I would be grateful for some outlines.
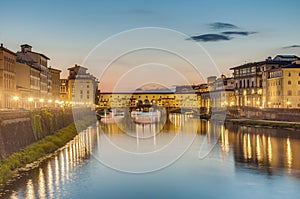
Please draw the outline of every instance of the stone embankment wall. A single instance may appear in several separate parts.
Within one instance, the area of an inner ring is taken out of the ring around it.
[[[278,108],[263,108],[246,107],[242,108],[228,108],[227,113],[228,115],[243,118],[255,119],[272,120],[281,121],[296,122],[300,122],[300,109],[296,109]]]
[[[8,156],[13,153],[42,138],[53,133],[59,129],[63,128],[70,124],[74,121],[73,112],[71,108],[43,108],[29,111],[27,110],[22,110],[0,111],[0,159]],[[80,115],[76,114],[76,119],[81,119],[78,117],[84,117],[88,114],[92,114],[91,109],[81,109],[76,111],[81,113]]]

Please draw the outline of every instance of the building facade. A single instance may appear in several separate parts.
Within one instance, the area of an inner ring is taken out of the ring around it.
[[[300,61],[296,61],[291,64],[284,66],[280,68],[274,69],[268,71],[267,82],[267,90],[266,94],[267,106],[269,108],[300,108]]]
[[[51,73],[49,73],[48,64],[48,60],[50,60],[48,57],[41,53],[36,52],[32,51],[32,46],[31,46],[27,44],[23,44],[22,46],[21,44],[21,51],[17,52],[17,61],[23,63],[25,63],[39,70],[39,83],[39,98],[44,100],[46,99],[50,99],[52,96],[52,90]]]
[[[291,56],[277,55],[273,60],[270,56],[264,61],[244,64],[230,69],[234,71],[233,73],[234,79],[234,85],[235,105],[239,107],[247,107],[245,106],[254,107],[258,107],[263,108],[268,107],[267,93],[268,87],[268,83],[267,85],[268,79],[269,71],[278,69],[284,66],[292,63],[292,60],[298,59],[297,56]]]
[[[95,105],[96,92],[98,89],[98,82],[96,78],[92,75],[88,73],[87,72],[88,69],[84,67],[77,65],[73,66],[75,67],[68,68],[69,72],[68,81],[67,79],[68,87],[67,94],[68,102],[73,104],[71,105],[76,106],[81,106],[94,107]]]
[[[2,46],[4,45],[2,43],[0,46],[0,108],[13,108],[17,107],[17,100],[18,100],[16,96],[16,54],[13,52]]]
[[[61,87],[60,76],[61,70],[56,69],[52,68],[47,69],[49,70],[50,76],[51,77],[50,80],[52,81],[48,81],[48,84],[52,84],[51,88],[52,90],[52,95],[51,99],[49,97],[49,100],[51,100],[54,102],[60,99],[60,85]],[[49,78],[49,75],[48,76]]]

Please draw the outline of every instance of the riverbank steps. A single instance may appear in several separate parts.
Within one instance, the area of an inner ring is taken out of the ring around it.
[[[85,129],[96,122],[95,117],[89,116],[82,120],[76,121],[76,125],[73,123],[57,131],[53,134],[45,137],[38,141],[31,144],[15,153],[12,154],[8,157],[0,160],[0,188],[14,175],[18,173],[18,169],[26,166],[26,165],[34,162],[45,156],[54,152],[58,149],[62,147],[76,136],[78,131],[79,132]]]

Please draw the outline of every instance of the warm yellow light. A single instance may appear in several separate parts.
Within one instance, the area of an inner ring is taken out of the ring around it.
[[[49,98],[48,103],[52,103],[52,100],[50,99]]]
[[[14,100],[16,101],[20,99],[19,98],[18,96],[14,96],[13,99]]]
[[[32,102],[33,100],[32,96],[31,98],[30,96],[28,99],[29,102]]]
[[[268,102],[268,105],[272,104],[270,103],[272,102]]]
[[[289,101],[286,103],[289,105],[292,103]]]
[[[55,103],[59,103],[59,101],[57,100],[55,100]]]
[[[258,105],[261,103],[258,101],[255,103]]]
[[[250,101],[248,99],[247,103],[250,104]]]
[[[39,101],[42,103],[43,101],[44,103],[44,99],[41,98]]]

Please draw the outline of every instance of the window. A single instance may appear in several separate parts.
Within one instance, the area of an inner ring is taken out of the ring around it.
[[[288,84],[289,85],[291,85],[291,81],[289,79]]]
[[[290,96],[292,95],[292,91],[290,90],[288,90],[287,95]]]
[[[300,90],[298,90],[298,96],[300,96]]]
[[[291,76],[291,73],[289,71],[288,76]]]
[[[298,80],[298,85],[300,85],[300,80]]]
[[[87,85],[87,88],[89,88],[89,85]]]

